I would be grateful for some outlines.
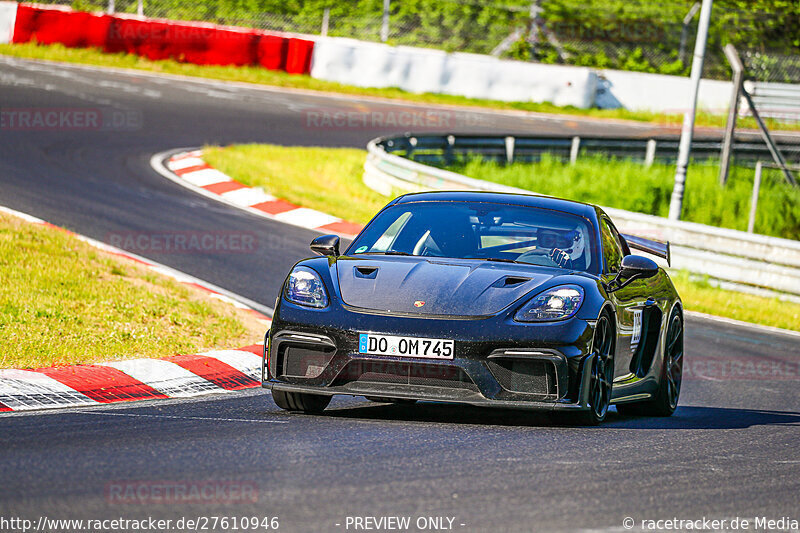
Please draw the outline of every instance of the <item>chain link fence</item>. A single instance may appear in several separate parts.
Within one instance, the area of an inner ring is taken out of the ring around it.
[[[387,43],[397,45],[421,46],[540,62],[680,75],[689,74],[700,3],[693,0],[513,0],[499,2],[472,0],[389,0]],[[55,0],[81,10],[112,10],[160,18],[203,21],[278,31],[347,37],[371,41],[382,41],[384,0],[354,0],[336,3],[331,0],[201,0],[193,2],[178,0]],[[754,0],[752,8],[740,0],[716,0],[713,12],[704,76],[713,79],[730,79],[730,70],[721,48],[729,41],[736,46],[747,68],[748,77],[756,81],[800,83],[800,5],[781,8],[777,0],[768,13],[754,4],[769,5],[771,0]]]

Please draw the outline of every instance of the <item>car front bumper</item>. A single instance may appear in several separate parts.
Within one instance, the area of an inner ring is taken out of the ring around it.
[[[552,323],[518,323],[509,315],[469,320],[445,317],[439,318],[378,315],[343,308],[334,313],[308,309],[282,301],[274,316],[262,376],[262,387],[274,390],[325,395],[347,395],[451,402],[497,407],[554,410],[579,410],[587,408],[593,322],[576,318]],[[455,354],[453,360],[430,360],[359,354],[358,339],[360,333],[446,339],[455,340]]]

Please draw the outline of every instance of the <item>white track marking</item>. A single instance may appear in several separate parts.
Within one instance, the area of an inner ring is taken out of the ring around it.
[[[262,423],[273,423],[280,424],[289,423],[289,420],[274,420],[252,419],[244,419],[213,417],[188,416],[132,413],[122,413],[105,411],[89,410],[76,412],[76,414],[86,414],[112,416],[137,417],[150,418],[172,419],[185,420],[196,420],[219,421],[231,422]]]
[[[285,223],[310,228],[316,228],[342,220],[331,215],[307,208],[299,208],[275,215],[275,219]]]
[[[167,165],[170,170],[176,171],[192,167],[205,165],[204,161],[198,157],[187,157],[168,161]]]
[[[198,187],[202,187],[218,183],[232,181],[228,176],[214,169],[209,168],[187,173],[182,175],[181,178],[193,185]]]
[[[8,208],[0,206],[0,212],[2,212],[22,219],[28,222],[38,224],[44,224],[45,221],[36,217]]]
[[[220,195],[227,200],[237,205],[247,207],[264,202],[275,201],[276,198],[266,193],[260,188],[245,187],[245,188],[235,190],[224,193]]]

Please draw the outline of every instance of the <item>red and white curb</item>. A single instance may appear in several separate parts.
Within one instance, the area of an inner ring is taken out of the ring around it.
[[[334,233],[346,238],[352,238],[362,229],[363,225],[346,221],[326,213],[292,204],[269,194],[259,187],[249,187],[237,182],[225,174],[209,166],[202,158],[202,150],[193,150],[176,154],[167,158],[167,153],[156,154],[151,160],[151,166],[164,177],[206,196],[248,211],[257,215],[289,224],[325,233]]]
[[[0,412],[33,410],[84,406],[138,400],[179,398],[235,391],[260,386],[263,343],[234,350],[215,350],[198,354],[176,355],[160,359],[135,359],[96,364],[41,368],[32,370],[0,369]],[[205,291],[213,297],[253,314],[264,323],[266,330],[271,322],[272,309],[199,279],[166,266],[84,236],[70,232],[36,217],[0,206],[0,211],[32,223],[66,231],[92,246],[136,262],[156,272]]]

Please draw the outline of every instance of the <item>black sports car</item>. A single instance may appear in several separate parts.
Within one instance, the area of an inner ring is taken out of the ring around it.
[[[503,407],[572,411],[586,423],[600,423],[613,403],[622,412],[661,416],[671,415],[677,406],[682,377],[683,319],[682,303],[667,273],[648,257],[630,254],[631,247],[669,260],[669,244],[619,234],[609,217],[597,206],[540,196],[476,192],[430,192],[402,195],[380,211],[341,255],[338,236],[316,237],[310,248],[323,256],[297,262],[286,279],[266,338],[262,381],[279,407],[289,410],[320,413],[335,394],[362,395],[375,401],[400,402],[428,400]]]

